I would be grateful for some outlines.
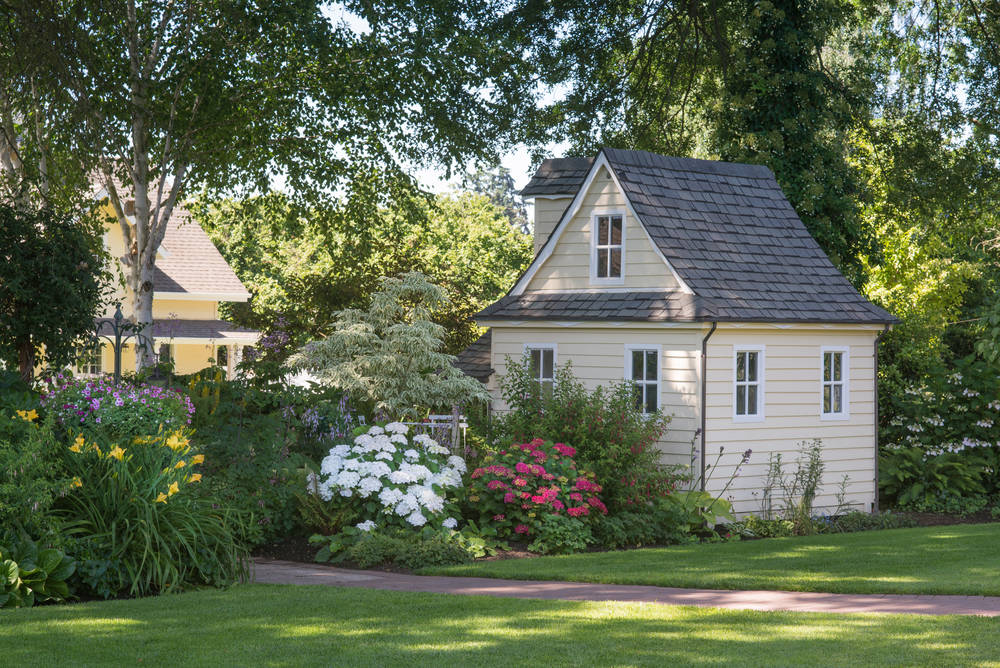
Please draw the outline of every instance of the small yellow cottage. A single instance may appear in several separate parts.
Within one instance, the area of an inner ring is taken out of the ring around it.
[[[534,200],[535,260],[506,296],[477,315],[477,321],[491,330],[458,357],[460,368],[489,384],[496,409],[504,410],[495,379],[505,373],[507,359],[530,358],[539,383],[552,383],[555,367],[571,360],[575,374],[590,387],[624,379],[636,383],[638,404],[646,411],[661,410],[674,418],[659,445],[664,462],[692,467],[694,479],[723,452],[719,466],[710,470],[706,490],[719,494],[748,449],[751,457],[726,494],[738,513],[761,512],[769,457],[780,452],[787,463],[795,460],[799,442],[822,438],[826,470],[815,508],[835,508],[839,482],[848,475],[846,500],[856,509],[870,510],[877,502],[877,400],[875,374],[878,337],[897,319],[861,296],[830,262],[791,207],[769,168],[759,166],[667,157],[640,151],[604,149],[594,158],[545,160],[521,195]]]
[[[226,368],[230,377],[245,347],[254,345],[260,336],[258,332],[236,326],[219,318],[219,302],[246,302],[251,296],[204,231],[181,205],[174,208],[162,243],[157,251],[154,276],[153,327],[154,350],[160,360],[171,358],[177,374],[188,374],[209,366],[213,359]],[[113,372],[114,362],[112,347],[105,342],[98,351],[81,364],[79,371],[87,375]],[[117,222],[108,222],[105,227],[104,242],[112,258],[121,258],[126,254],[121,228]],[[114,301],[119,303],[126,318],[131,315],[131,295],[128,287],[120,287]],[[122,371],[135,369],[135,349],[130,347],[123,353]],[[97,200],[104,200],[111,216],[106,191],[97,193]],[[112,305],[103,317],[111,319],[116,309]],[[126,214],[133,209],[132,201],[124,203]],[[120,276],[124,276],[119,260],[116,264]]]

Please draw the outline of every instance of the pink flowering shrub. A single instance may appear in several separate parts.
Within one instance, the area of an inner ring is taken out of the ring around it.
[[[574,460],[576,450],[568,445],[536,439],[528,443],[515,444],[483,459],[482,465],[471,472],[467,498],[483,525],[490,524],[496,527],[499,536],[526,539],[537,535],[539,527],[546,516],[554,515],[588,521],[592,516],[607,514],[607,508],[598,496],[603,488],[594,481],[593,474],[579,470]]]

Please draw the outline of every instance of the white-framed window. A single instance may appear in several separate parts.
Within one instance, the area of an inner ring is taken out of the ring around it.
[[[625,217],[623,212],[594,213],[592,220],[592,265],[591,278],[593,282],[602,283],[614,283],[619,284],[623,282],[624,268]]]
[[[733,414],[735,421],[760,421],[764,419],[765,392],[764,382],[765,358],[765,351],[764,346],[734,346],[734,354],[733,358],[734,372]]]
[[[557,366],[557,345],[553,343],[530,343],[525,345],[525,356],[529,361],[531,376],[539,385],[542,394],[550,395],[554,386],[556,364]]]
[[[95,342],[87,347],[77,361],[77,372],[82,375],[91,376],[97,376],[103,374],[103,348],[101,342]]]
[[[845,347],[822,347],[820,356],[821,368],[821,419],[849,419],[849,349]]]
[[[633,384],[636,407],[646,414],[654,413],[660,409],[660,383],[662,360],[662,353],[661,346],[653,344],[625,344],[625,378]]]

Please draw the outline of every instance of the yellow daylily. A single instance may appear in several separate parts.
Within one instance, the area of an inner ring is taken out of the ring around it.
[[[199,454],[192,457],[191,462],[192,465],[202,464],[204,462],[205,458],[203,454]]]
[[[99,457],[103,456],[103,452],[102,451],[98,445],[94,444],[92,447]]]
[[[168,489],[168,496],[171,496],[179,491],[179,485],[176,481],[172,483],[171,484]]]
[[[189,441],[183,437],[181,432],[178,431],[171,434],[166,441],[166,446],[176,452],[186,451]]]
[[[74,477],[71,483],[71,487],[75,488],[82,487],[82,482],[80,478],[78,477]]]
[[[190,476],[188,480],[190,482],[198,482],[202,479],[202,474],[198,473],[195,473]]]
[[[165,493],[160,493],[157,497],[155,501],[157,503],[166,503],[168,497]]]
[[[174,468],[177,469],[183,468],[186,464],[185,460],[180,460],[175,464]]]
[[[17,415],[26,421],[32,421],[38,418],[38,413],[33,409],[31,410],[20,410],[16,411]]]
[[[122,460],[125,452],[126,451],[117,445],[108,453],[108,457],[117,459],[120,461]]]
[[[79,442],[75,442],[72,446],[69,447],[69,450],[75,453],[80,453],[83,451]]]

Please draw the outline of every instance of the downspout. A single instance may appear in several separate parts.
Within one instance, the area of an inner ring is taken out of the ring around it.
[[[878,512],[879,508],[879,402],[878,379],[878,357],[879,345],[882,338],[890,329],[891,325],[887,324],[884,328],[877,336],[874,342],[873,361],[874,359],[873,375],[874,420],[874,506],[871,512]]]
[[[710,329],[703,339],[702,343],[701,368],[701,390],[700,405],[701,421],[700,430],[701,434],[700,471],[700,490],[705,492],[706,486],[705,474],[706,460],[706,433],[707,419],[706,415],[707,393],[707,348],[708,340],[716,330],[718,322],[713,322]]]

